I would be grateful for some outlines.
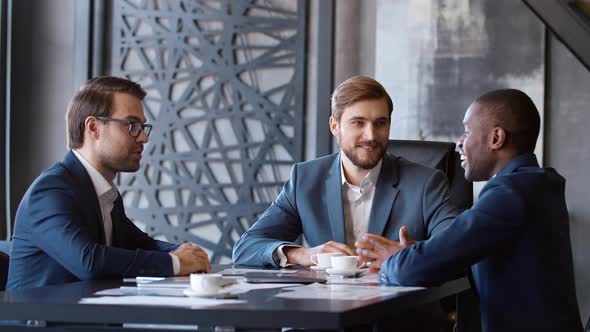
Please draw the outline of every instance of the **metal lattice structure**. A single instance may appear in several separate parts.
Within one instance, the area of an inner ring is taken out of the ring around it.
[[[174,242],[190,241],[203,247],[209,252],[212,262],[227,262],[236,239],[248,228],[276,197],[288,176],[291,165],[302,158],[302,138],[306,9],[304,1],[247,1],[119,0],[114,3],[113,14],[112,73],[139,82],[148,94],[143,104],[146,116],[154,128],[144,152],[141,169],[135,173],[121,174],[118,185],[125,202],[127,214],[150,234]]]

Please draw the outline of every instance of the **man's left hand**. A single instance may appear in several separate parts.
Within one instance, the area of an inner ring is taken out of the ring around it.
[[[357,247],[356,251],[359,256],[360,260],[366,262],[369,267],[369,272],[378,272],[384,261],[401,250],[414,244],[416,241],[411,238],[406,227],[402,226],[400,229],[399,234],[400,242],[390,240],[384,237],[373,234],[364,234],[361,240],[356,241],[355,246]]]

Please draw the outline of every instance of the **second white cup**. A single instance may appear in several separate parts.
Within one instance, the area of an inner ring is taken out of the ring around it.
[[[324,268],[329,268],[332,266],[331,259],[333,257],[340,256],[344,255],[340,253],[319,253],[317,254],[311,255],[310,260],[319,267]]]
[[[331,258],[331,264],[333,269],[343,271],[352,271],[357,269],[363,265],[363,264],[359,261],[358,256],[334,256],[332,257]]]

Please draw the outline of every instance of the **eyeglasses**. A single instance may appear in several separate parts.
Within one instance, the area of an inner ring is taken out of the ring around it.
[[[126,120],[108,117],[98,116],[97,119],[104,121],[112,121],[124,124],[128,126],[128,132],[130,136],[134,137],[138,137],[142,129],[146,135],[146,137],[150,135],[152,128],[152,124],[143,124],[143,123]]]

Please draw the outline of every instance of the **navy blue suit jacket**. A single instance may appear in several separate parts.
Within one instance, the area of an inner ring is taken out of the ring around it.
[[[261,266],[279,266],[272,253],[282,244],[295,244],[295,240],[303,234],[308,245],[314,247],[332,240],[345,244],[345,224],[343,214],[340,154],[336,153],[328,156],[294,165],[289,178],[278,197],[249,230],[243,234],[234,246],[233,257],[234,264]],[[449,202],[448,180],[442,172],[410,162],[402,158],[386,154],[383,158],[380,172],[375,188],[374,197],[367,232],[398,240],[399,229],[405,225],[412,236],[418,239],[425,239],[433,233],[442,229],[459,213]]]
[[[7,288],[26,288],[91,279],[134,277],[138,275],[173,276],[172,260],[168,252],[176,249],[177,245],[155,240],[137,228],[126,216],[122,209],[112,212],[113,234],[112,246],[106,246],[102,217],[98,198],[90,177],[76,156],[70,151],[61,162],[57,163],[40,175],[27,190],[17,210],[10,260]]]
[[[565,179],[554,170],[540,168],[533,154],[524,154],[511,160],[485,185],[477,201],[472,208],[459,215],[449,227],[430,238],[405,249],[388,259],[382,266],[381,279],[384,283],[412,286],[434,286],[461,276],[471,266],[476,288],[479,294],[483,331],[582,331],[575,290],[569,228],[569,219],[565,199]]]

